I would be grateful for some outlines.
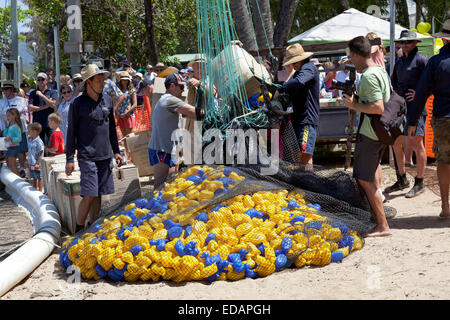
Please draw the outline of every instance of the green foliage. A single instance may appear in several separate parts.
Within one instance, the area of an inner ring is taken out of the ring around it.
[[[7,7],[0,8],[0,56],[5,56],[6,58],[9,54],[9,51],[11,47],[11,7],[9,6]],[[26,19],[34,14],[34,10],[25,10],[18,6],[17,11],[18,23],[26,21]],[[24,40],[25,38],[24,36],[19,34],[19,40]]]

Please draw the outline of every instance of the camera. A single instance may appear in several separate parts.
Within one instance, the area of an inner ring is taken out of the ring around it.
[[[349,79],[344,82],[340,82],[334,79],[332,81],[331,89],[336,90],[340,90],[344,93],[350,96],[352,96],[356,91],[355,80],[356,82],[356,68],[354,65],[350,64],[346,64],[344,68],[346,70],[350,71],[350,74]]]

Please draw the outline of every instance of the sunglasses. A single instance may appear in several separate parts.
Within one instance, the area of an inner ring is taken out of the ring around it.
[[[182,91],[183,89],[184,91],[184,85],[178,85]]]
[[[77,82],[81,83],[83,81],[79,79],[76,80],[73,80],[74,83],[78,83]]]
[[[62,94],[69,94],[72,92],[70,91],[66,91],[62,92]]]
[[[413,43],[413,40],[410,40],[406,41],[399,41],[399,44],[409,44]]]
[[[39,82],[42,82],[46,80],[42,78],[40,78],[36,80]]]

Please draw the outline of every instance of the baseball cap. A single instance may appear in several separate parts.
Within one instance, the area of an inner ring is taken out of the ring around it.
[[[142,81],[141,81],[139,85],[139,88],[140,90],[147,86],[152,85],[154,84],[154,80],[150,80],[146,79]]]
[[[187,71],[192,72],[195,70],[193,68],[189,66],[187,69]]]
[[[123,60],[121,63],[126,66],[131,66],[131,65],[128,60]]]
[[[48,79],[48,77],[46,73],[40,72],[39,74],[38,72],[36,79],[42,78],[46,80]]]
[[[180,72],[181,74],[185,74],[187,70],[185,69],[181,69]]]
[[[187,83],[180,74],[174,73],[169,75],[168,75],[165,80],[165,84],[166,86],[172,84],[172,83],[178,85],[184,85]]]

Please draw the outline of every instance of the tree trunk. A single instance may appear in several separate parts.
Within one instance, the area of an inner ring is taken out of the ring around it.
[[[281,47],[285,45],[289,39],[290,32],[294,19],[296,10],[299,0],[282,0],[280,5],[280,9],[277,18],[274,32],[273,41],[275,47]]]
[[[342,12],[348,10],[350,8],[349,1],[350,0],[339,0],[339,4],[342,11]]]
[[[259,49],[265,49],[273,47],[273,25],[269,0],[250,0],[250,4],[252,13],[256,37]]]
[[[129,18],[128,9],[126,12],[126,28],[125,32],[126,38],[127,56],[127,60],[130,61],[131,61],[131,44],[130,33],[129,22]]]
[[[399,11],[401,14],[399,15],[400,21],[399,21],[402,26],[409,29],[410,27],[409,15],[409,11],[408,7],[407,0],[397,0],[397,5],[399,5]]]
[[[421,20],[422,15],[421,14],[421,5],[422,5],[420,1],[418,0],[415,1],[416,5],[416,17],[415,26],[416,28],[418,24]]]
[[[239,39],[243,44],[243,48],[248,51],[252,51],[256,50],[255,35],[250,18],[249,12],[246,0],[230,0],[230,6],[235,23],[236,29]]]
[[[152,0],[144,0],[145,14],[145,25],[147,33],[147,43],[150,56],[151,63],[154,65],[158,63],[158,55],[155,36],[154,35],[153,10],[153,5]]]

